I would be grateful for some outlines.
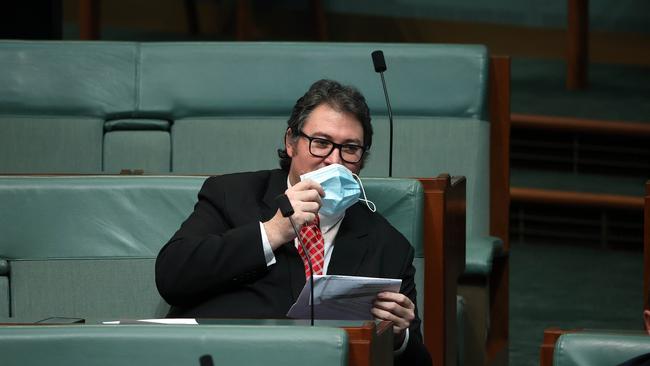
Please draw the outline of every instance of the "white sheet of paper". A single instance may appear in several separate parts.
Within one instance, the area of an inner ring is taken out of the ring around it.
[[[333,320],[369,320],[373,318],[370,312],[374,300],[380,291],[399,292],[401,285],[401,279],[394,279],[333,275],[315,275],[314,280],[314,314],[316,319]],[[289,318],[310,319],[310,282],[308,279],[297,300],[292,306],[287,314]]]
[[[161,319],[144,319],[133,321],[103,321],[102,324],[109,325],[116,325],[126,323],[132,324],[135,323],[153,323],[158,324],[179,325],[198,325],[197,319],[187,318],[165,318]]]

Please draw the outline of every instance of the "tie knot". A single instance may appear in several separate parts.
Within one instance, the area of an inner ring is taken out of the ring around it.
[[[320,228],[320,219],[318,214],[316,214],[314,221],[312,222],[312,226],[313,225]]]

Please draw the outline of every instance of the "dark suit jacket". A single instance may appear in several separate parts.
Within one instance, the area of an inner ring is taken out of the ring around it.
[[[193,212],[159,253],[156,263],[156,283],[161,296],[172,306],[168,317],[220,318],[284,318],[305,284],[304,268],[293,242],[286,243],[275,251],[276,264],[267,267],[263,251],[259,223],[269,220],[278,211],[274,198],[287,189],[287,173],[281,170],[272,170],[228,175],[208,178],[202,188]],[[403,279],[401,291],[416,303],[413,260],[414,251],[406,239],[380,215],[371,212],[358,202],[348,209],[337,234],[327,273]],[[430,364],[429,356],[422,343],[419,317],[412,322],[407,349],[395,362],[406,364]]]
[[[650,364],[650,353],[646,353],[648,354],[643,354],[618,365],[619,366],[649,366]]]

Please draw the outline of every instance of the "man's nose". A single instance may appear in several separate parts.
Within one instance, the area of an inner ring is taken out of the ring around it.
[[[342,160],[340,156],[340,148],[338,147],[334,147],[331,152],[324,161],[329,165],[330,164],[342,164]]]

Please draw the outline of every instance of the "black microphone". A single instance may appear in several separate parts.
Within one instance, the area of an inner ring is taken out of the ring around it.
[[[200,366],[214,366],[214,363],[212,358],[211,355],[205,354],[207,355],[204,355],[199,358]]]
[[[279,194],[275,199],[281,212],[282,216],[288,218],[295,233],[307,260],[310,273],[311,273],[310,280],[310,314],[311,326],[315,325],[314,324],[314,274],[313,270],[312,263],[309,253],[306,249],[306,247],[301,238],[294,222],[291,217],[294,213],[294,210],[286,194]]]
[[[382,84],[388,111],[389,121],[389,177],[392,177],[392,166],[393,144],[393,124],[392,109],[390,104],[385,81],[383,72],[387,70],[387,68],[384,56],[383,51],[377,50],[371,53],[372,58],[375,71],[380,73]]]

